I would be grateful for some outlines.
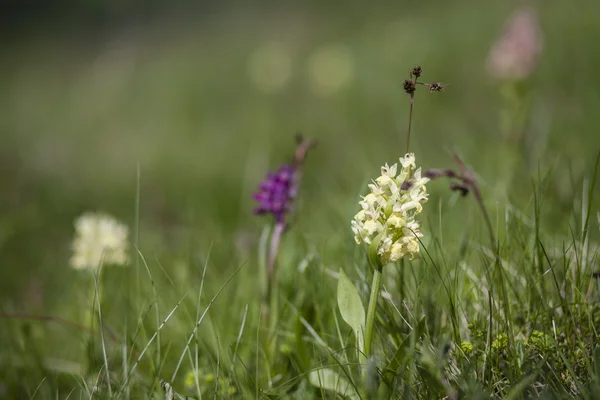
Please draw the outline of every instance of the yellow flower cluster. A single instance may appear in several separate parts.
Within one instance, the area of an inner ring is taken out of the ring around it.
[[[129,262],[128,251],[128,227],[124,225],[111,216],[104,214],[87,212],[80,216],[75,222],[75,237],[72,244],[73,254],[70,261],[71,266],[76,269],[91,269],[96,268],[101,264],[125,265]]]
[[[399,159],[401,167],[400,173],[397,174],[397,164],[390,166],[386,165],[381,168],[381,175],[373,183],[369,185],[370,193],[359,202],[361,209],[355,216],[351,223],[357,245],[361,243],[371,244],[374,240],[378,241],[377,255],[383,265],[396,261],[406,256],[413,259],[419,255],[420,248],[418,238],[422,236],[419,223],[415,218],[422,210],[422,204],[427,201],[427,194],[425,186],[429,179],[421,176],[421,169],[416,167],[414,154],[410,153]]]

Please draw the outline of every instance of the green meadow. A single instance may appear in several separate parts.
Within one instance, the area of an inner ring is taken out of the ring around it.
[[[308,399],[525,399],[600,398],[600,133],[600,53],[598,49],[600,3],[546,1],[536,9],[542,34],[541,51],[530,74],[517,80],[490,74],[489,54],[518,3],[431,2],[371,5],[340,4],[200,6],[169,10],[144,18],[122,18],[90,28],[85,21],[52,16],[5,31],[0,44],[0,399],[105,399]],[[368,244],[356,244],[350,224],[373,180],[405,154],[411,100],[403,86],[416,64],[424,70],[418,82],[444,84],[441,93],[416,84],[409,146],[421,170],[452,169],[460,179],[442,177],[426,182],[428,198],[420,215],[419,258],[404,257],[382,267],[381,289],[372,304],[373,328],[369,352],[364,347],[374,271]],[[266,274],[275,220],[271,215],[255,215],[253,194],[269,172],[294,159],[297,132],[316,143],[303,160],[298,191],[277,251],[272,279]],[[72,268],[75,222],[85,212],[102,212],[121,222],[127,229],[127,264]],[[467,185],[464,197],[455,184]]]

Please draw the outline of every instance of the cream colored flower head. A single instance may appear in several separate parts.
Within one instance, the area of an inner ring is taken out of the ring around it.
[[[416,167],[414,154],[410,153],[399,159],[400,172],[397,163],[391,166],[385,165],[381,168],[381,175],[369,185],[370,192],[359,202],[361,209],[355,216],[351,223],[352,230],[357,244],[363,243],[377,245],[377,256],[383,265],[396,261],[406,256],[413,259],[419,255],[420,248],[418,238],[422,236],[419,223],[415,218],[423,209],[422,204],[427,201],[427,194],[425,185],[430,180],[421,176],[421,169]]]
[[[111,216],[100,213],[87,212],[80,216],[74,223],[75,229],[75,237],[72,244],[73,255],[70,260],[71,266],[76,269],[91,269],[96,268],[101,264],[125,265],[129,263],[128,248],[128,237],[129,231],[127,226],[121,223]]]

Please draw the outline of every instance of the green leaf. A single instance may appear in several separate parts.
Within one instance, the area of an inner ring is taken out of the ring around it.
[[[338,306],[342,317],[347,324],[352,328],[356,336],[357,343],[360,351],[364,353],[364,342],[363,338],[365,323],[365,312],[359,295],[351,280],[350,280],[341,269],[338,282],[337,295]]]
[[[505,398],[505,400],[516,400],[522,398],[527,389],[529,389],[534,378],[534,376],[529,376],[517,384],[513,386],[508,394]]]
[[[298,315],[295,322],[295,340],[297,361],[299,367],[302,372],[305,372],[310,364],[310,358],[307,350],[305,341],[303,340],[303,336],[305,332],[305,328],[300,319],[300,316]]]
[[[384,375],[385,373],[391,379],[395,375],[403,364],[405,359],[408,354],[408,346],[410,343],[410,338],[408,335],[399,345],[395,352],[391,358],[387,366],[384,371]]]
[[[434,355],[428,348],[424,347],[421,351],[419,362],[419,372],[426,384],[429,390],[438,392],[440,394],[444,393],[445,387],[443,380],[442,372]]]
[[[379,246],[383,238],[384,232],[382,232],[374,238],[368,248],[367,257],[372,267],[380,271],[382,270],[383,266],[381,259],[378,253]]]
[[[348,399],[360,399],[360,397],[353,386],[348,381],[333,370],[326,368],[313,371],[309,374],[309,382],[314,386],[324,390],[333,391]]]

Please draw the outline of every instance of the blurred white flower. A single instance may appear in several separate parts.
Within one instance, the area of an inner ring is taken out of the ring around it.
[[[269,42],[262,45],[250,55],[248,62],[248,72],[251,79],[259,89],[268,92],[275,92],[283,89],[290,79],[292,75],[292,58],[289,50],[284,44],[277,42]]]
[[[354,60],[352,54],[346,46],[340,45],[329,45],[316,50],[310,57],[308,61],[308,75],[311,88],[314,93],[320,96],[325,96],[332,95],[353,79],[354,75]]]
[[[399,159],[401,167],[400,173],[396,176],[398,168],[396,164],[391,166],[385,165],[381,168],[381,174],[369,187],[371,192],[359,202],[361,209],[352,220],[351,225],[357,244],[363,243],[370,244],[381,234],[381,239],[378,245],[377,254],[383,265],[396,261],[406,256],[412,259],[418,256],[420,251],[418,238],[423,236],[420,230],[420,225],[415,218],[417,214],[422,213],[422,203],[427,202],[427,194],[425,185],[430,180],[421,176],[421,169],[416,169],[414,154],[410,153]]]
[[[75,229],[75,236],[72,245],[73,254],[70,260],[71,266],[76,269],[91,269],[96,268],[101,264],[125,265],[129,263],[128,248],[128,237],[129,231],[127,226],[121,223],[112,216],[101,213],[86,212],[79,217],[74,223]]]
[[[503,79],[523,79],[530,75],[537,66],[539,57],[542,49],[542,34],[537,15],[532,9],[526,8],[522,8],[513,13],[509,18],[505,26],[502,35],[497,39],[492,48],[488,57],[487,64],[488,71],[492,76]]]

